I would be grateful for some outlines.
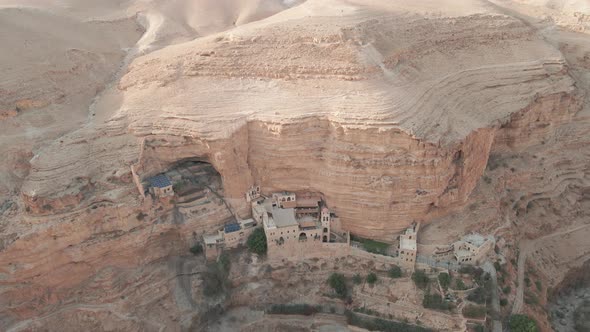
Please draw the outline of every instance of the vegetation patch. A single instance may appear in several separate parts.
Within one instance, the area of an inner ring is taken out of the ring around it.
[[[266,236],[262,228],[257,228],[252,232],[248,238],[247,242],[247,246],[250,251],[259,255],[264,255],[267,251],[267,241]]]
[[[443,273],[445,272],[438,274],[438,279],[441,286],[444,290],[447,290],[452,280],[450,275],[447,273]]]
[[[467,299],[467,300],[480,304],[482,304],[491,299],[491,287],[480,286],[475,289],[475,290],[468,294]]]
[[[389,269],[388,274],[388,276],[391,278],[399,278],[403,276],[403,275],[402,271],[400,267],[396,265],[394,265]]]
[[[190,248],[190,252],[195,255],[198,255],[202,253],[203,252],[203,248],[201,244],[202,243],[197,243]]]
[[[418,326],[409,324],[408,323],[392,321],[379,318],[370,318],[363,315],[357,314],[351,311],[346,311],[345,313],[348,325],[356,326],[371,331],[396,332],[429,332],[433,330]]]
[[[485,318],[487,311],[485,306],[473,305],[467,305],[463,308],[462,312],[464,317],[472,318],[481,319]]]
[[[582,304],[575,309],[574,314],[574,322],[576,331],[590,331],[590,300],[585,300]]]
[[[269,306],[271,307],[266,310],[266,314],[272,314],[295,315],[302,315],[309,316],[317,313],[322,311],[320,306],[314,306],[306,304],[277,304]]]
[[[362,238],[357,236],[351,235],[351,240],[357,242],[361,243],[361,244],[366,251],[373,253],[379,254],[386,255],[388,250],[390,246],[390,244],[369,239]]]
[[[218,261],[214,263],[210,263],[207,267],[207,271],[202,274],[203,285],[203,289],[204,295],[208,297],[212,297],[217,296],[222,294],[229,288],[228,277],[230,269],[230,261],[228,255],[224,252],[220,257]]]
[[[416,270],[412,275],[412,279],[418,288],[423,289],[425,289],[428,285],[430,281],[428,277],[424,271],[422,270]]]
[[[509,322],[510,332],[538,332],[539,330],[536,322],[531,318],[525,315],[515,314],[510,317]]]
[[[360,274],[355,274],[352,279],[353,283],[356,284],[360,284],[362,282],[362,278],[361,278]]]
[[[328,279],[328,283],[333,290],[335,291],[338,296],[342,298],[346,297],[346,296],[348,292],[344,275],[343,275],[339,273],[332,273]]]
[[[442,296],[439,294],[429,294],[429,292],[428,292],[424,295],[423,302],[423,307],[425,308],[443,310],[451,310],[455,308],[454,304],[451,303],[443,300]]]
[[[378,279],[377,275],[374,273],[372,272],[368,274],[366,280],[370,285],[373,285]]]
[[[463,280],[458,278],[456,279],[455,280],[455,284],[454,289],[459,290],[466,290],[467,288],[467,287],[463,281]]]

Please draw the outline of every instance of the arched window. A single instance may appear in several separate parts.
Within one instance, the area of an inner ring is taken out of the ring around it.
[[[325,226],[323,229],[324,234],[325,233],[329,232],[328,231],[328,230]]]
[[[323,242],[328,242],[328,238],[325,234],[323,237]]]
[[[306,233],[302,232],[303,233],[300,233],[299,237],[299,241],[307,241],[307,237]]]

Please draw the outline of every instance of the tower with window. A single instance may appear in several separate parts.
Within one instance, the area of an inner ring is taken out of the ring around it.
[[[330,212],[328,208],[327,207],[323,207],[320,215],[322,230],[323,228],[322,235],[322,242],[329,242],[330,236],[330,220],[331,220],[330,216]]]

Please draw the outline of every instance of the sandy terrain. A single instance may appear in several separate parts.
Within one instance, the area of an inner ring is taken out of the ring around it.
[[[229,204],[244,217],[248,216],[242,193],[252,184],[260,184],[264,190],[310,190],[322,193],[341,218],[343,226],[356,234],[387,240],[415,220],[424,221],[423,245],[445,244],[472,230],[503,236],[512,248],[507,258],[519,259],[514,278],[522,280],[527,259],[534,259],[548,284],[557,286],[569,269],[581,265],[590,250],[586,245],[590,179],[590,104],[586,96],[590,90],[590,3],[581,0],[401,1],[373,0],[219,0],[107,0],[0,0],[0,155],[0,235],[0,329],[41,328],[45,320],[54,324],[70,318],[89,329],[109,329],[108,321],[118,321],[129,329],[148,330],[191,325],[185,312],[196,305],[177,294],[170,299],[168,279],[185,265],[163,267],[162,262],[182,254],[194,235],[219,225],[228,217],[222,206],[211,207],[207,222],[195,219],[182,226],[168,214],[170,207],[141,199],[132,181],[131,166],[144,178],[165,170],[188,158],[209,163],[219,172]],[[134,292],[135,309],[111,305],[117,297],[133,293],[123,281],[133,277],[132,287],[159,294],[152,302]],[[527,311],[521,288],[514,297],[515,312]],[[523,238],[529,239],[518,258],[513,252]],[[146,213],[149,224],[137,217]],[[83,325],[88,316],[94,325]]]

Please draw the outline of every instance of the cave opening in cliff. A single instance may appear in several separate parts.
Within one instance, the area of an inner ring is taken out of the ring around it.
[[[206,196],[207,192],[211,192],[221,198],[224,194],[221,176],[211,164],[199,158],[186,158],[175,162],[167,169],[166,174],[172,183],[174,191],[178,199],[177,203],[189,203],[201,199]]]

